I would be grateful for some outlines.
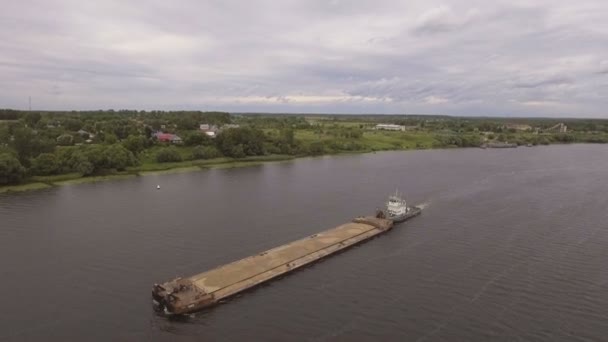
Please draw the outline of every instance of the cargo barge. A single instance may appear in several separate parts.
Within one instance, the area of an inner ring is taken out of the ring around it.
[[[154,284],[152,291],[153,301],[157,310],[169,315],[191,313],[213,305],[224,299],[323,258],[388,231],[393,227],[393,220],[386,217],[383,211],[379,211],[375,216],[358,217],[350,222],[325,231],[216,268],[187,278],[178,278],[162,284]],[[421,209],[415,208],[418,215]]]

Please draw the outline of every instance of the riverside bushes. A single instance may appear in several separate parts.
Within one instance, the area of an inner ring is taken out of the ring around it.
[[[163,148],[157,152],[156,157],[156,161],[160,163],[174,162],[178,162],[182,161],[182,157],[181,156],[175,147],[165,147],[167,148]]]

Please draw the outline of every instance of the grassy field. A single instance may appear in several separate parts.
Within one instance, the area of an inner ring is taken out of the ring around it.
[[[67,174],[56,175],[48,176],[35,176],[31,177],[31,181],[36,182],[49,183],[53,183],[63,181],[76,179],[84,177],[83,176],[83,175],[79,173],[69,173]]]
[[[150,162],[145,162],[140,165],[127,168],[127,171],[132,173],[147,172],[151,172],[164,171],[173,169],[184,168],[197,167],[196,161],[183,161],[181,162],[158,163]]]
[[[182,173],[196,171],[200,171],[201,169],[200,167],[196,166],[189,166],[177,167],[176,165],[176,167],[168,169],[157,170],[139,171],[137,174],[141,176],[150,175],[158,175],[165,174]]]
[[[156,160],[156,155],[161,149],[166,148],[166,146],[162,146],[154,146],[143,151],[138,157],[141,161],[143,165],[160,164]],[[176,148],[183,160],[187,161],[187,160],[191,159],[192,153],[194,147],[180,146]],[[170,163],[162,163],[165,164],[172,164]]]
[[[362,140],[367,148],[374,150],[408,149],[421,148],[431,148],[435,140],[434,135],[427,133],[414,133],[392,132],[385,132],[373,131],[371,132],[365,132],[361,140]]]
[[[32,182],[34,183],[30,183],[19,185],[4,186],[0,187],[0,193],[19,192],[44,189],[52,187],[53,186],[45,183],[36,182]]]
[[[246,167],[260,165],[270,163],[276,163],[289,161],[295,158],[291,157],[290,158],[278,159],[268,159],[264,160],[262,159],[258,160],[242,161],[237,161],[228,163],[218,164],[214,164],[206,166],[203,166],[203,168],[212,169],[226,169],[233,168]]]
[[[435,134],[424,132],[403,132],[381,131],[365,131],[360,139],[337,138],[329,134],[320,134],[312,130],[296,130],[295,135],[296,139],[308,144],[318,141],[324,142],[337,141],[356,143],[362,148],[358,149],[363,152],[368,151],[393,150],[399,149],[432,148],[435,140]]]
[[[60,181],[52,183],[54,185],[70,185],[88,183],[101,181],[112,180],[116,180],[132,178],[138,176],[135,174],[114,174],[116,175],[93,176]]]

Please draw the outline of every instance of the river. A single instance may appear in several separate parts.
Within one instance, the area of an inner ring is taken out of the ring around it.
[[[242,168],[140,177],[132,179],[66,186],[24,193],[0,195],[0,271],[1,281],[0,340],[25,341],[372,341],[586,340],[605,340],[608,329],[608,147],[601,145],[567,145],[510,149],[469,149],[412,151],[313,158]],[[398,187],[411,203],[425,205],[423,214],[379,237],[234,298],[214,308],[178,320],[157,316],[151,307],[150,285],[179,276],[188,276],[346,222],[356,215],[372,213]]]

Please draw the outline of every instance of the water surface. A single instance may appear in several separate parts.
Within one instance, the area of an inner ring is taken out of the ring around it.
[[[3,294],[0,315],[0,340],[183,341],[217,340],[228,341],[325,341],[392,340],[396,341],[559,340],[602,341],[608,330],[608,148],[599,144],[507,149],[468,149],[398,152],[314,158],[245,168],[142,177],[134,179],[59,187],[27,193],[0,195],[0,288]],[[150,288],[153,283],[202,272],[210,268],[340,224],[357,215],[372,213],[397,186],[412,203],[424,203],[425,213],[378,238],[241,295],[214,308],[178,321],[156,316],[151,307]]]

